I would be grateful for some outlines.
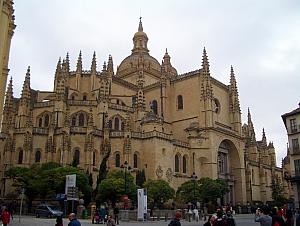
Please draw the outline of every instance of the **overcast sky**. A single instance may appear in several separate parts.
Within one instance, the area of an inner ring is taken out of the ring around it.
[[[210,63],[211,75],[225,84],[229,84],[230,72],[230,65],[233,65],[237,80],[240,99],[243,123],[247,120],[247,108],[250,108],[255,129],[257,141],[261,139],[263,127],[265,130],[268,142],[273,140],[277,155],[277,165],[281,166],[281,160],[286,154],[287,134],[280,115],[298,108],[300,80],[300,0],[293,0],[230,0],[224,1],[202,0],[167,0],[136,1],[114,0],[107,1],[93,0],[14,0],[16,30],[12,40],[9,65],[10,71],[9,75],[13,77],[14,96],[19,98],[27,67],[31,65],[31,88],[38,90],[52,90],[56,65],[59,57],[64,57],[69,51],[71,64],[71,71],[75,69],[78,53],[82,50],[84,69],[89,71],[93,52],[97,53],[98,71],[102,68],[103,61],[107,61],[109,53],[113,56],[115,71],[117,65],[132,52],[132,38],[138,27],[138,22],[141,14],[144,29],[149,39],[148,46],[151,55],[160,62],[167,47],[173,65],[180,74],[201,68],[203,46],[206,48]]]

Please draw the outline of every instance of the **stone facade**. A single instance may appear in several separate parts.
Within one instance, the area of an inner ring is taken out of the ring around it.
[[[284,166],[284,175],[285,179],[291,182],[291,191],[292,189],[291,197],[294,199],[295,207],[299,209],[300,203],[300,150],[299,146],[300,134],[300,102],[299,107],[292,111],[282,115],[282,118],[287,131],[288,137],[288,144],[287,157],[283,160]]]
[[[134,170],[145,170],[146,178],[163,179],[169,182],[175,189],[190,178],[194,171],[197,177],[224,178],[230,187],[230,193],[224,197],[224,202],[235,204],[243,204],[254,201],[270,201],[271,178],[275,175],[282,179],[282,169],[276,166],[275,150],[272,144],[267,145],[264,133],[262,141],[256,141],[250,113],[248,115],[248,124],[242,125],[239,99],[236,80],[233,68],[231,67],[228,86],[211,77],[207,51],[203,50],[201,69],[179,75],[172,65],[167,49],[161,63],[151,56],[147,47],[148,39],[140,20],[138,29],[133,38],[133,48],[131,54],[122,61],[115,72],[111,55],[101,71],[97,70],[96,56],[94,52],[90,70],[83,70],[81,52],[79,55],[75,72],[70,70],[68,53],[63,60],[59,59],[54,78],[54,91],[37,91],[30,87],[30,68],[28,68],[20,98],[13,98],[12,80],[7,87],[4,119],[2,127],[1,154],[2,195],[7,194],[6,181],[3,172],[13,166],[29,166],[34,163],[42,163],[54,161],[66,166],[77,161],[78,166],[92,173],[95,181],[102,158],[110,151],[108,166],[110,170],[119,168],[126,160]]]
[[[13,5],[13,1],[11,0],[1,0],[0,3],[0,123],[2,119],[2,117],[4,100],[8,74],[9,71],[8,66],[9,54],[11,41],[14,31],[15,28],[13,12],[14,12]]]

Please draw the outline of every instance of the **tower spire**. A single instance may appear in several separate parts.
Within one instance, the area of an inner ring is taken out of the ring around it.
[[[96,60],[96,54],[94,50],[93,57],[91,67],[91,72],[92,74],[96,74],[96,69],[97,65]]]
[[[262,141],[263,146],[266,147],[267,145],[267,141],[264,128],[263,127]]]
[[[14,113],[13,104],[13,90],[12,79],[11,77],[7,88],[5,99],[4,111],[3,115],[2,126],[2,132],[7,133],[10,126],[13,122]]]
[[[25,78],[23,85],[21,96],[21,102],[25,101],[30,99],[30,66],[28,66]]]
[[[237,84],[233,68],[232,64],[231,66],[230,79],[230,110],[233,112],[240,112],[240,105],[238,93]]]
[[[114,73],[113,64],[113,60],[111,55],[109,55],[108,63],[107,66],[107,70],[110,76],[112,76]]]
[[[149,51],[147,47],[148,38],[146,33],[143,31],[143,27],[141,19],[141,16],[140,19],[138,29],[138,31],[134,34],[133,41],[134,46],[132,50],[133,55],[135,52],[136,54],[143,53],[148,53]]]
[[[54,90],[58,89],[57,88],[58,83],[61,79],[62,75],[62,68],[61,61],[61,57],[59,57],[59,58],[56,69],[55,73],[54,86]]]
[[[82,70],[82,56],[81,49],[80,51],[77,63],[76,72],[81,74]]]
[[[139,20],[139,24],[138,31],[141,32],[143,31],[142,20],[141,21],[142,17],[140,16]]]
[[[69,54],[67,51],[65,63],[66,63],[66,69],[69,74],[70,67]]]
[[[207,77],[208,76],[210,76],[209,63],[206,50],[204,46],[203,52],[202,63],[203,74]]]
[[[4,111],[6,112],[10,110],[12,110],[13,104],[13,90],[12,77],[11,77],[8,85],[6,94],[5,101]]]

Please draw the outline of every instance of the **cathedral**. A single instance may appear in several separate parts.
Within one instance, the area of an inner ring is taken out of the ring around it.
[[[275,150],[272,143],[268,143],[263,130],[262,139],[257,141],[249,109],[247,123],[242,124],[237,83],[233,67],[229,69],[227,86],[211,76],[208,55],[204,47],[202,55],[202,64],[199,58],[199,69],[178,75],[176,68],[172,65],[170,55],[166,50],[161,62],[150,55],[148,47],[148,36],[144,31],[141,18],[137,30],[133,37],[133,47],[130,54],[115,69],[112,55],[99,71],[95,52],[92,57],[90,70],[84,70],[82,66],[82,57],[80,51],[75,70],[71,70],[68,53],[64,59],[59,58],[54,77],[53,91],[36,91],[30,84],[30,66],[27,70],[20,98],[13,97],[13,82],[11,78],[6,91],[0,143],[0,164],[1,196],[4,197],[10,193],[11,182],[3,173],[12,166],[28,167],[34,163],[57,162],[64,166],[74,164],[92,174],[95,182],[98,174],[100,164],[104,156],[108,155],[108,170],[119,169],[127,161],[133,175],[139,170],[145,170],[146,179],[165,179],[175,190],[184,182],[191,179],[191,175],[195,174],[198,178],[209,177],[214,179],[221,178],[228,184],[230,191],[224,198],[225,203],[244,204],[260,201],[264,202],[271,201],[271,180],[276,177],[287,189],[288,185],[283,179],[283,170],[276,166]],[[285,190],[287,198],[291,196],[289,189]]]

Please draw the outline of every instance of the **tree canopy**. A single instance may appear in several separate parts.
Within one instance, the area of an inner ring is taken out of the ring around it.
[[[136,199],[136,194],[138,187],[134,182],[134,177],[128,172],[126,172],[126,186],[125,183],[125,172],[121,170],[113,170],[107,174],[107,178],[102,180],[98,187],[98,191],[96,197],[96,201],[101,203],[104,202],[110,201],[114,203],[122,198],[121,197],[125,195],[125,194],[128,195],[129,199],[133,201],[133,203]],[[126,187],[126,193],[125,190],[125,185]]]
[[[224,180],[220,179],[212,180],[214,179],[208,178],[201,178],[201,179],[194,181],[191,180],[184,183],[179,187],[176,193],[177,197],[181,199],[186,202],[195,202],[197,201],[208,202],[210,201],[215,203],[217,199],[223,197],[229,190]],[[194,196],[195,193],[195,198]]]
[[[170,187],[170,186],[166,181],[162,180],[149,180],[144,183],[144,186],[147,190],[148,199],[152,208],[153,208],[156,206],[159,208],[161,208],[165,202],[166,202],[174,197],[174,193],[175,193],[174,189]]]
[[[14,186],[25,189],[25,194],[31,201],[35,198],[54,198],[56,194],[61,193],[65,193],[65,185],[66,175],[73,174],[77,175],[76,181],[76,185],[81,193],[86,194],[91,194],[91,187],[89,184],[88,175],[81,169],[69,166],[63,167],[56,163],[46,163],[44,164],[33,164],[30,168],[20,167],[15,167],[11,168],[6,172],[6,176],[14,179],[15,181]]]

